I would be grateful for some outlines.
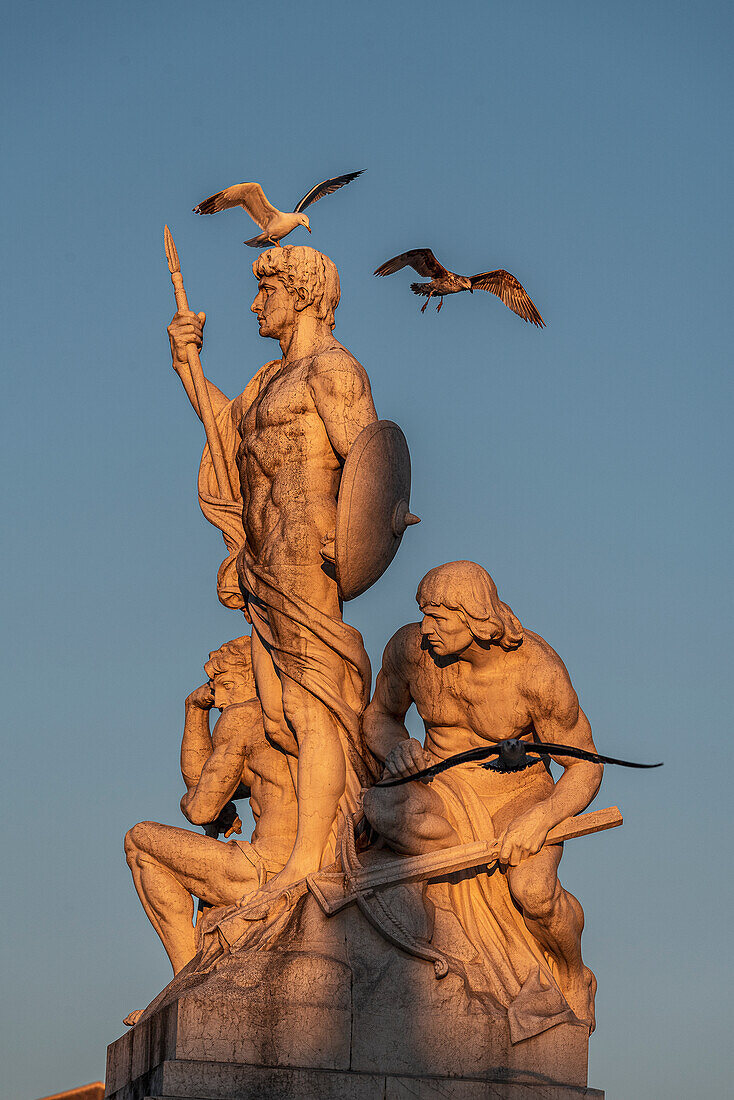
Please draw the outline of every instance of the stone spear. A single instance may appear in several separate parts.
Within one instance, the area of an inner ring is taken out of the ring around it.
[[[220,497],[224,498],[235,499],[236,495],[229,477],[228,469],[214,415],[210,395],[197,350],[193,345],[189,345],[187,351],[188,364],[201,418],[209,447]],[[189,311],[189,306],[181,272],[179,259],[176,247],[167,224],[164,229],[165,252],[173,286],[178,311]]]

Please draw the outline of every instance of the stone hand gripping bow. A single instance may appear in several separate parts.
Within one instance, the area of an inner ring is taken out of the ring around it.
[[[357,856],[354,825],[345,820],[342,835],[340,867],[328,868],[308,876],[306,885],[329,917],[354,901],[373,925],[389,939],[410,953],[433,961],[437,978],[447,974],[446,960],[427,941],[411,936],[380,896],[381,891],[393,886],[415,883],[473,868],[487,869],[497,862],[501,850],[498,839],[476,841],[415,856],[400,856],[382,859],[371,867],[362,867]],[[643,768],[662,766],[623,761],[572,747],[552,744],[535,745],[513,738],[492,746],[482,747],[457,754],[411,775],[382,781],[377,786],[392,786],[416,780],[429,780],[446,769],[465,763],[478,763],[482,767],[504,772],[519,771],[535,763],[544,756],[557,755]],[[624,819],[616,806],[566,819],[550,830],[543,844],[552,844],[620,826]],[[497,762],[488,761],[490,756],[498,756]]]
[[[481,840],[415,856],[397,856],[384,859],[367,870],[360,865],[356,852],[354,825],[347,819],[342,835],[341,854],[341,869],[329,868],[307,875],[307,886],[329,917],[354,901],[370,920],[372,915],[367,910],[370,897],[384,888],[447,875],[472,868],[488,867],[496,863],[500,852],[499,840]],[[552,844],[620,826],[624,822],[618,807],[609,807],[566,819],[550,830],[544,843]]]

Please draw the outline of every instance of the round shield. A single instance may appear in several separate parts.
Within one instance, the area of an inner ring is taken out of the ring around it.
[[[337,505],[334,556],[337,583],[342,600],[350,600],[367,590],[386,570],[396,553],[406,527],[420,521],[409,512],[411,469],[408,445],[402,430],[394,422],[383,420],[367,426],[360,434],[350,450],[344,465]]]

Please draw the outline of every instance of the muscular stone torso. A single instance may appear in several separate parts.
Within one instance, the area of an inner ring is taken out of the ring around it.
[[[411,624],[400,631],[397,640],[397,656],[401,671],[426,729],[425,749],[442,758],[460,751],[512,737],[533,738],[534,729],[530,703],[524,688],[528,666],[554,653],[542,639],[527,630],[521,649],[506,652],[497,647],[493,652],[493,661],[489,666],[478,670],[460,660],[435,661],[428,650],[422,648],[419,624]]]
[[[321,568],[320,550],[323,537],[333,531],[341,464],[333,448],[309,387],[309,373],[314,359],[308,357],[286,366],[276,363],[269,368],[259,393],[243,417],[239,429],[242,440],[237,459],[245,508],[243,519],[248,546],[257,561],[278,576],[284,569]]]
[[[261,853],[284,863],[291,851],[297,828],[297,802],[291,774],[284,755],[272,746],[267,739],[262,724],[259,703],[234,704],[227,708],[229,718],[241,716],[243,725],[249,732],[243,746],[245,753],[240,782],[249,792],[250,807],[255,823],[252,842]],[[218,742],[217,729],[220,719],[213,730],[213,742],[216,748]],[[225,732],[223,739],[228,741],[230,734]],[[253,710],[258,716],[253,720]]]

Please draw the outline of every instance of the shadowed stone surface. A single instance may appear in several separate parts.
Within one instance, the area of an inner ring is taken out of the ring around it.
[[[333,1072],[317,1070],[193,1063],[165,1063],[150,1081],[151,1086],[165,1091],[137,1093],[141,1100],[228,1100],[232,1097],[242,1100],[283,1100],[290,1097],[306,1100],[436,1100],[585,1100],[604,1100],[604,1093],[596,1089],[535,1083],[514,1083],[432,1077],[417,1077]]]
[[[207,975],[184,970],[150,1006],[139,1023],[108,1049],[107,1096],[111,1100],[142,1100],[146,1097],[236,1100],[258,1097],[284,1098],[442,1096],[470,1100],[482,1097],[509,1098],[603,1096],[586,1088],[587,1036],[583,1026],[562,1024],[512,1045],[505,1012],[490,1015],[466,995],[462,982],[454,973],[437,982],[431,963],[415,959],[386,942],[353,907],[326,921],[312,898],[307,897],[286,949],[223,955]]]

